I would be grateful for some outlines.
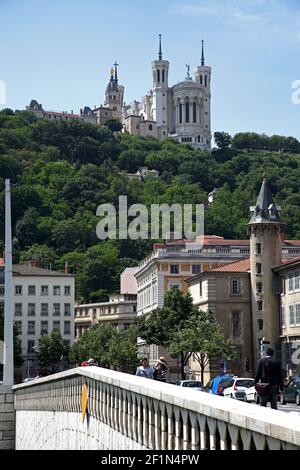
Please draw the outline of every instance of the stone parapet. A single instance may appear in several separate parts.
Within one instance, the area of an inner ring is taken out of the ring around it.
[[[20,385],[14,387],[16,414],[16,449],[104,449],[118,450],[122,449],[191,450],[248,450],[252,449],[271,450],[300,449],[300,422],[298,416],[292,416],[275,410],[267,409],[193,390],[186,390],[181,387],[96,367],[85,367],[75,369]],[[82,422],[82,390],[86,387],[87,393],[87,414]]]

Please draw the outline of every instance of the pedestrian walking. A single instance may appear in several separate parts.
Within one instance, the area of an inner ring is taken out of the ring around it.
[[[255,384],[257,392],[260,398],[260,405],[266,407],[269,401],[272,409],[277,409],[278,394],[283,392],[284,385],[282,373],[280,365],[278,361],[273,358],[274,352],[272,348],[268,348],[266,351],[265,356],[259,361],[255,378]]]
[[[148,357],[147,359],[146,357],[141,360],[141,365],[137,368],[136,373],[135,375],[141,377],[152,379],[153,379],[153,369],[149,364]]]
[[[153,369],[154,380],[157,380],[162,382],[166,382],[168,373],[167,363],[164,357],[160,357]]]

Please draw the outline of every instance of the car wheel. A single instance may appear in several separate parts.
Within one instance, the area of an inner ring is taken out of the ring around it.
[[[280,395],[280,403],[281,405],[285,405],[286,404],[286,400],[285,400],[283,395]]]
[[[260,399],[259,395],[256,394],[255,397],[255,402],[256,404],[260,404]]]
[[[300,396],[298,393],[296,396],[296,405],[299,406],[300,406]]]
[[[248,403],[246,402],[248,402],[246,393],[244,396],[244,402]]]
[[[234,399],[234,397],[231,393],[230,398]]]

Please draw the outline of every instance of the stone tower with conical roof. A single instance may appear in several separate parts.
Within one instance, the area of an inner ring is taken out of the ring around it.
[[[279,326],[279,295],[274,293],[274,288],[272,267],[281,264],[282,260],[282,243],[284,239],[284,234],[285,224],[281,221],[280,214],[280,207],[275,204],[269,187],[265,177],[264,177],[256,205],[250,208],[252,216],[248,225],[248,229],[250,236],[250,256],[251,278],[252,316],[253,352],[254,368],[259,357],[260,357],[262,340],[275,350],[279,340],[280,331]]]
[[[113,117],[121,121],[122,123],[122,114],[124,95],[124,87],[118,83],[118,67],[119,63],[115,62],[114,67],[111,67],[110,74],[110,80],[107,86],[105,95],[106,99],[104,105],[108,108],[112,109],[113,113],[112,112]]]

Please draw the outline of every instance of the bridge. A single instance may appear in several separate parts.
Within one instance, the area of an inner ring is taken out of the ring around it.
[[[161,450],[251,450],[287,450],[300,449],[300,421],[299,416],[228,399],[197,391],[180,387],[97,367],[80,367],[13,387],[15,415],[15,449],[50,450]]]

